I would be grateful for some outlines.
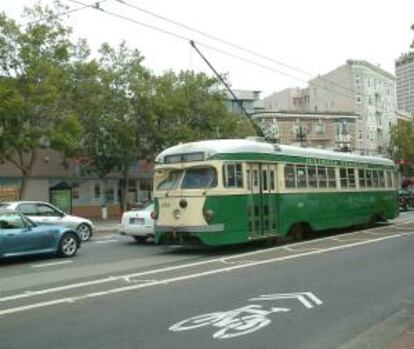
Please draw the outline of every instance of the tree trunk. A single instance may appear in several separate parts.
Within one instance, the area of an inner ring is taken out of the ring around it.
[[[123,194],[122,196],[121,211],[124,212],[128,209],[127,207],[128,199],[129,171],[129,170],[128,166],[125,166],[122,172],[123,174],[123,186],[121,190],[121,191]]]
[[[22,170],[22,176],[21,183],[19,191],[18,198],[20,200],[22,200],[26,199],[26,195],[27,183],[28,176],[27,171]]]
[[[30,176],[32,169],[37,157],[37,150],[35,149],[30,151],[27,158],[25,157],[25,153],[17,152],[17,160],[13,155],[6,157],[6,161],[7,160],[14,165],[20,170],[22,178],[20,188],[18,194],[20,200],[27,199],[25,200],[31,199],[26,197],[27,195],[26,191],[27,189],[27,182]]]

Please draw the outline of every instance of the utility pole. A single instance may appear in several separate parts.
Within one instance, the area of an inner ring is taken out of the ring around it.
[[[265,137],[264,133],[263,132],[259,126],[252,120],[251,116],[246,110],[243,105],[242,101],[239,99],[237,97],[234,93],[229,86],[221,76],[214,68],[211,64],[200,51],[195,44],[194,40],[190,40],[190,44],[194,49],[206,63],[209,67],[214,73],[220,81],[226,88],[234,99],[238,104],[240,108],[247,117],[256,131],[257,135],[261,137]]]

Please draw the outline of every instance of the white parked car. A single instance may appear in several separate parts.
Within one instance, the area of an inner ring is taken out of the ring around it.
[[[154,237],[154,203],[151,202],[142,209],[138,210],[127,211],[123,213],[120,224],[118,230],[121,235],[131,236],[138,242],[144,242],[150,237]]]
[[[83,241],[89,240],[92,236],[95,228],[93,224],[90,220],[76,216],[73,216],[65,213],[49,203],[38,201],[16,201],[12,202],[0,202],[0,208],[21,212],[35,223],[45,224],[62,225],[71,228],[76,229]]]

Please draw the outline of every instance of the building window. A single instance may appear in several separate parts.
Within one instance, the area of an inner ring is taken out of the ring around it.
[[[109,203],[113,203],[114,201],[114,189],[112,186],[108,188],[106,188],[105,199],[106,197],[106,202]]]
[[[315,133],[318,134],[324,134],[325,132],[325,127],[324,123],[320,120],[319,119],[318,123],[315,124],[314,129]]]
[[[362,102],[361,96],[358,95],[356,98],[356,102],[357,104],[361,104]]]

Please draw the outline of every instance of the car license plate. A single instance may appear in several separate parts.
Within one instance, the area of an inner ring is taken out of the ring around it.
[[[144,219],[142,218],[133,217],[129,219],[129,223],[133,225],[142,225],[144,223]]]

